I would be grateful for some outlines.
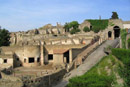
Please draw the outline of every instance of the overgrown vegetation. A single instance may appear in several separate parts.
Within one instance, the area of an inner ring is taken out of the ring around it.
[[[114,22],[109,22],[110,27],[111,26],[112,26],[116,25],[112,23]]]
[[[108,20],[85,20],[88,21],[91,23],[92,27],[92,32],[93,30],[96,34],[97,33],[101,30],[103,30],[107,28],[108,24]]]
[[[72,78],[68,81],[71,82],[66,86],[69,87],[122,87],[123,85],[123,83],[117,81],[122,78],[117,78],[117,76],[120,77],[118,72],[119,70],[118,66],[119,67],[122,67],[121,63],[119,62],[121,61],[119,61],[111,55],[110,55],[108,56],[107,56],[103,58],[102,59],[99,63],[92,68],[86,73],[84,75]]]
[[[126,46],[126,37],[127,33],[125,29],[121,29],[121,34],[122,44],[122,48],[124,48],[125,50]]]
[[[79,28],[78,30],[79,23],[77,21],[73,21],[69,23],[66,23],[64,26],[66,32],[71,32],[69,33],[74,34],[81,31],[80,30]]]
[[[81,29],[72,29],[70,32],[70,34],[74,34],[81,31],[79,30]]]
[[[8,30],[4,29],[0,29],[0,47],[3,46],[8,46],[10,43],[9,38],[10,40],[10,34]]]
[[[128,43],[128,47],[130,50],[130,37],[127,42]]]
[[[118,59],[122,61],[125,66],[124,68],[120,70],[121,72],[122,77],[124,78],[126,83],[126,87],[130,87],[130,50],[117,48],[116,49],[112,49],[112,54],[116,56]]]
[[[90,30],[86,25],[83,30],[85,32],[89,32]]]

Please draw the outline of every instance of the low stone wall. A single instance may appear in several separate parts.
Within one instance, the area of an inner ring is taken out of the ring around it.
[[[19,78],[8,75],[5,74],[1,72],[2,73],[0,73],[2,78],[0,80],[0,87],[23,87],[23,83],[22,82],[20,78],[19,80]]]
[[[27,79],[23,79],[24,87],[53,87],[51,86],[56,85],[60,80],[61,82],[61,80],[65,74],[66,72],[66,70],[64,69],[62,70],[60,70],[55,73],[51,74],[52,75],[47,75],[42,77],[38,77]]]
[[[101,41],[99,40],[97,41],[91,45],[86,47],[86,49],[85,47],[83,51],[82,49],[82,52],[77,55],[77,56],[69,66],[68,71],[71,71],[72,70],[81,64],[82,64],[82,63],[87,57],[87,56],[97,48],[99,47],[97,46],[99,46],[106,41],[99,42]]]
[[[17,82],[7,81],[3,80],[5,81],[0,80],[0,87],[23,87],[23,86],[21,82]]]

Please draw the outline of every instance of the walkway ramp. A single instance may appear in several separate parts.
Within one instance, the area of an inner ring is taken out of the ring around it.
[[[82,64],[77,68],[73,70],[68,73],[68,77],[64,78],[63,79],[58,85],[54,86],[55,87],[64,87],[68,84],[68,80],[73,77],[83,75],[84,74],[89,70],[100,61],[103,57],[103,56],[107,56],[106,55],[104,52],[104,48],[108,47],[109,46],[113,46],[113,43],[115,47],[115,44],[119,44],[117,43],[117,39],[114,40],[108,40],[100,46],[93,52],[87,57],[83,64]]]

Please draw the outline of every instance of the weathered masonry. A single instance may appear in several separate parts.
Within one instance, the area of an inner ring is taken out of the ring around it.
[[[86,46],[83,44],[79,45],[61,45],[63,46],[55,45],[48,45],[32,46],[19,46],[5,47],[1,47],[2,54],[1,52],[0,57],[0,61],[1,59],[0,66],[7,68],[5,67],[11,66],[15,68],[16,67],[33,67],[40,66],[52,63],[54,65],[60,65],[67,64],[71,63],[76,56],[85,49]]]

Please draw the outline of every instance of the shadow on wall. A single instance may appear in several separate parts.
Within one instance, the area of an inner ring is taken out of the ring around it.
[[[14,56],[13,64],[14,68],[17,67],[18,67],[22,66],[22,62],[16,54],[14,52],[13,58]]]
[[[1,71],[0,74],[0,80],[2,78],[1,75]]]
[[[113,30],[114,28],[114,37],[115,39],[120,37],[120,27],[118,26],[114,26]]]
[[[3,69],[3,71],[2,69],[0,75],[2,72],[8,75],[11,75],[13,72],[13,67],[11,65],[11,67]],[[1,77],[2,79],[2,74]]]

